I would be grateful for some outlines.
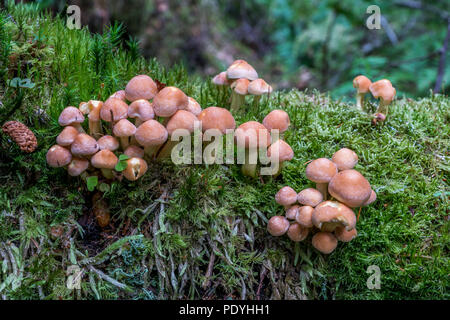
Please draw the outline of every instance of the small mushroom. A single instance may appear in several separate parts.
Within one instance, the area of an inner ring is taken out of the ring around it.
[[[293,205],[286,210],[286,214],[285,215],[288,220],[295,220],[300,208],[300,206],[298,205]]]
[[[244,78],[250,80],[250,81],[258,79],[258,75],[256,71],[249,63],[244,60],[235,60],[229,67],[226,72],[227,79],[235,80]]]
[[[363,206],[367,206],[371,204],[376,201],[377,197],[377,196],[374,190],[373,191],[372,189],[371,194],[369,198],[363,205]]]
[[[337,167],[339,171],[350,169],[353,169],[356,165],[358,161],[358,157],[356,153],[353,151],[347,148],[343,148],[339,150],[338,150],[332,157],[331,161],[336,164]]]
[[[120,90],[112,94],[109,98],[116,98],[121,100],[125,102],[126,100],[126,95],[125,90]]]
[[[99,138],[103,131],[103,129],[101,123],[100,112],[103,106],[103,101],[91,100],[88,103],[89,112],[88,116],[89,124],[89,134],[95,138]]]
[[[356,225],[356,217],[353,211],[349,208],[343,204],[336,201],[324,201],[315,208],[312,217],[312,221],[315,226],[322,231],[333,232],[337,227],[342,226],[349,230],[353,229]]]
[[[337,246],[338,242],[337,238],[331,233],[327,232],[317,232],[312,238],[312,243],[313,247],[317,249],[319,251],[325,254],[329,254],[335,250]]]
[[[113,130],[114,135],[119,138],[122,149],[123,150],[124,150],[128,147],[130,139],[136,132],[136,128],[129,120],[125,119],[121,119],[114,125]]]
[[[100,111],[100,115],[101,119],[105,121],[114,123],[122,119],[126,119],[128,115],[128,105],[122,100],[115,98],[108,98],[104,103]]]
[[[281,172],[283,168],[285,162],[293,159],[294,153],[292,149],[289,144],[288,144],[283,140],[279,139],[268,147],[267,155],[269,159],[270,159],[272,163],[278,163],[278,170],[274,173],[272,173],[273,177],[277,177]]]
[[[148,120],[139,126],[136,131],[135,136],[136,139],[139,144],[144,147],[145,154],[150,158],[154,156],[158,150],[166,141],[168,137],[168,133],[165,127],[156,120]]]
[[[135,145],[130,145],[125,149],[124,154],[131,158],[144,158],[145,153],[143,149]]]
[[[306,228],[312,228],[313,226],[312,217],[313,211],[314,213],[314,208],[310,206],[300,206],[297,214],[295,218],[296,222],[305,227]]]
[[[190,112],[196,116],[198,116],[202,111],[202,109],[200,105],[194,98],[190,97],[188,97],[188,107],[187,105],[186,111]]]
[[[289,226],[288,232],[287,230],[287,235],[292,241],[297,242],[304,241],[302,240],[306,239],[309,233],[309,229],[303,226],[298,223],[294,223]]]
[[[280,216],[273,216],[269,221],[267,227],[268,232],[273,236],[277,237],[280,236],[284,235],[288,230],[290,226],[290,224],[288,220],[284,217]]]
[[[369,199],[371,195],[372,191],[370,184],[364,176],[354,169],[350,169],[341,171],[332,178],[328,186],[328,191],[334,198],[348,206],[352,208],[363,206]]]
[[[267,82],[262,79],[259,78],[250,82],[248,86],[248,93],[254,96],[254,105],[258,105],[262,95],[266,94],[269,95],[273,90],[273,89]]]
[[[166,87],[157,93],[153,101],[153,107],[155,114],[160,117],[170,117],[175,114],[179,110],[183,110],[187,108],[189,102],[188,98],[185,93],[181,90],[175,87]]]
[[[74,156],[79,157],[89,157],[95,154],[99,149],[99,148],[98,144],[96,140],[90,136],[84,133],[79,133],[76,137],[74,141],[71,145],[71,151]]]
[[[97,141],[100,151],[106,149],[111,151],[115,151],[120,148],[119,147],[120,145],[118,140],[114,137],[109,135],[106,135],[102,137]]]
[[[69,150],[63,147],[58,145],[53,145],[48,151],[46,155],[46,160],[49,165],[50,166],[55,168],[68,166],[67,165],[72,161],[72,155]]]
[[[327,192],[328,184],[334,175],[336,175],[338,171],[337,166],[333,162],[328,159],[324,158],[320,158],[310,162],[306,168],[306,177],[311,181],[316,182],[316,189],[321,192],[323,196],[323,200],[327,200]]]
[[[67,147],[71,145],[74,141],[79,132],[75,127],[71,126],[66,126],[57,137],[56,140],[57,144],[61,146]]]
[[[244,103],[245,105],[245,97],[248,93],[248,89],[249,81],[248,79],[243,78],[235,81],[231,84],[232,93],[230,110],[233,112],[237,112]]]
[[[386,79],[382,79],[371,84],[369,89],[375,99],[379,99],[379,105],[376,111],[376,114],[382,114],[385,118],[388,114],[388,107],[395,97],[396,93],[396,89],[392,85],[390,81]]]
[[[213,77],[212,82],[215,85],[221,87],[225,87],[230,85],[229,81],[228,80],[226,71],[224,71],[220,73]]]
[[[356,105],[358,109],[363,110],[364,108],[364,98],[365,94],[369,92],[369,88],[372,83],[370,79],[369,79],[363,75],[358,75],[360,76],[355,77],[353,81],[353,87],[357,89]]]
[[[129,106],[128,109],[128,117],[131,118],[135,118],[135,126],[138,127],[144,122],[148,120],[154,119],[155,115],[153,108],[151,103],[146,100],[142,99],[141,99],[133,101]]]
[[[146,172],[148,168],[147,163],[144,159],[135,157],[134,158],[128,159],[127,162],[127,166],[125,170],[123,171],[123,175],[126,179],[131,181],[135,181],[142,177]]]
[[[58,121],[59,125],[64,126],[72,126],[76,128],[80,133],[84,133],[85,132],[81,125],[81,123],[83,123],[85,119],[83,114],[82,113],[79,109],[72,106],[69,106],[62,111],[58,119]]]
[[[289,128],[290,124],[290,120],[289,116],[286,111],[280,110],[272,110],[263,120],[263,125],[272,133],[273,130],[278,130],[280,140],[281,139],[283,139],[283,135],[285,131]]]
[[[307,188],[298,193],[298,194],[297,198],[299,203],[304,205],[307,206],[315,207],[323,201],[323,196],[321,192],[313,188]]]
[[[356,228],[352,228],[354,229],[348,231],[343,227],[337,227],[334,231],[334,233],[337,239],[342,242],[349,242],[354,239],[357,235],[357,231]]]
[[[152,78],[146,75],[137,75],[130,80],[126,86],[125,91],[125,96],[128,101],[132,102],[141,99],[152,100],[158,91],[157,85]]]
[[[69,165],[68,165],[67,169],[70,176],[79,176],[84,172],[86,171],[89,166],[89,161],[85,159],[79,158],[73,158]]]
[[[288,186],[284,186],[286,187],[282,187],[276,194],[275,197],[275,201],[286,208],[288,208],[293,205],[297,202],[297,195],[296,191],[292,188]]]
[[[113,179],[114,177],[112,170],[114,169],[119,160],[115,154],[109,150],[105,149],[101,150],[94,155],[91,159],[91,163],[93,167],[101,169],[103,176],[108,179]]]

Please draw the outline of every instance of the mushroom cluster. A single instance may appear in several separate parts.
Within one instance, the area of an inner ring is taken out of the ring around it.
[[[166,142],[174,130],[180,128],[193,132],[194,123],[202,111],[199,103],[178,88],[169,86],[161,86],[150,77],[146,75],[139,75],[134,77],[129,81],[124,90],[120,90],[109,97],[105,102],[93,100],[80,103],[78,108],[71,106],[64,109],[59,116],[58,123],[65,128],[56,138],[56,144],[47,151],[47,163],[52,167],[65,167],[71,176],[79,176],[86,172],[100,171],[105,178],[111,179],[124,177],[129,180],[134,181],[143,176],[147,170],[149,161],[170,155],[170,148],[174,146]],[[83,128],[86,117],[88,118],[87,131]],[[127,165],[117,166],[122,160]]]
[[[363,75],[359,75],[353,79],[353,86],[357,91],[356,105],[360,110],[364,110],[364,98],[365,94],[370,92],[375,99],[379,100],[379,105],[374,115],[373,123],[375,124],[379,121],[383,122],[386,118],[388,113],[388,107],[395,97],[396,93],[396,89],[392,85],[392,84],[389,80],[385,79],[380,80],[372,83],[370,79]]]
[[[254,95],[254,104],[258,104],[262,95],[271,93],[273,89],[267,82],[260,78],[258,78],[258,74],[254,68],[245,60],[235,60],[228,68],[227,70],[216,75],[212,80],[212,83],[222,88],[230,87],[232,92],[231,99],[231,105],[230,110],[234,112],[238,111],[245,102],[245,97],[248,95]]]
[[[267,228],[269,233],[273,236],[281,236],[285,234],[294,242],[305,240],[310,232],[314,233],[312,240],[312,244],[316,249],[325,254],[329,254],[337,247],[338,241],[348,242],[357,236],[356,225],[357,219],[353,209],[371,204],[376,200],[376,194],[372,189],[370,183],[357,171],[353,169],[359,160],[357,154],[350,149],[344,148],[336,152],[331,160],[324,158],[316,159],[309,163],[306,169],[306,175],[308,179],[316,183],[316,188],[307,188],[298,193],[290,187],[286,186],[280,189],[275,196],[276,202],[284,207],[286,216],[274,216],[269,220]],[[328,192],[332,198],[328,200]]]

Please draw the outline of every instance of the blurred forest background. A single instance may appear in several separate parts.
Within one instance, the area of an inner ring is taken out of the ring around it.
[[[92,32],[102,32],[106,26],[118,20],[127,28],[122,40],[126,48],[130,36],[139,41],[141,53],[148,57],[156,57],[168,67],[176,63],[184,63],[190,72],[210,77],[223,70],[235,59],[242,58],[250,62],[266,80],[278,89],[295,87],[299,89],[317,88],[323,91],[330,91],[334,97],[353,97],[352,78],[363,73],[373,80],[389,78],[397,89],[398,96],[416,97],[429,95],[430,90],[447,93],[450,87],[450,43],[450,0],[394,0],[390,1],[364,0],[254,0],[83,0],[60,1],[55,0],[40,0],[41,5],[57,14],[66,15],[67,4],[77,4],[81,9],[82,24],[87,25]],[[370,30],[365,26],[370,14],[365,12],[370,5],[379,5],[382,16],[380,30]]]

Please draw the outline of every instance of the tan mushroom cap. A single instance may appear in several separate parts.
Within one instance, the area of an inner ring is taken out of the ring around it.
[[[142,148],[135,145],[130,145],[125,149],[124,154],[131,158],[143,158],[145,153],[143,149]]]
[[[250,82],[248,86],[248,93],[253,95],[257,95],[270,94],[273,90],[273,89],[267,82],[262,79],[259,78]]]
[[[288,186],[284,186],[286,187],[282,187],[276,194],[275,197],[275,201],[279,204],[286,207],[295,204],[297,201],[297,195],[296,191],[292,188]]]
[[[354,239],[357,235],[357,232],[356,228],[351,229],[353,230],[348,231],[343,227],[337,227],[334,232],[335,235],[338,240],[342,242],[349,242]]]
[[[146,75],[137,75],[130,80],[126,86],[125,91],[125,96],[128,101],[132,102],[140,99],[144,99],[149,100],[154,98],[158,91],[157,85],[152,78]]]
[[[356,153],[353,151],[347,148],[343,148],[339,150],[333,155],[331,160],[335,163],[338,169],[342,171],[342,170],[353,169],[356,165],[358,161],[358,157]]]
[[[135,181],[142,177],[146,172],[148,168],[147,162],[141,158],[135,157],[134,158],[128,159],[127,162],[127,168],[122,172],[124,177],[128,180],[133,181]]]
[[[226,72],[226,75],[228,79],[239,79],[244,78],[250,80],[254,80],[258,79],[258,75],[255,69],[249,64],[246,61],[242,60],[235,60],[229,67]]]
[[[272,130],[277,129],[281,133],[285,132],[289,127],[290,123],[290,119],[288,113],[282,110],[272,110],[263,120],[263,124],[267,129]]]
[[[108,135],[106,135],[102,137],[97,141],[100,150],[108,149],[106,150],[114,151],[118,149],[120,145],[119,146],[119,142],[115,137]]]
[[[56,141],[58,145],[63,146],[69,146],[72,144],[79,132],[75,127],[71,126],[66,126],[58,136],[57,135]]]
[[[319,251],[325,254],[329,254],[335,250],[337,246],[338,242],[336,237],[331,233],[327,232],[317,232],[312,238],[312,243],[313,247],[317,249]]]
[[[188,105],[186,109],[186,111],[188,111],[197,116],[202,112],[202,109],[200,105],[194,98],[190,97],[188,97]]]
[[[294,153],[291,147],[284,141],[280,139],[279,139],[268,148],[268,152],[267,153],[268,157],[272,159],[272,161],[274,157],[277,157],[279,162],[289,161],[293,159],[294,155]]]
[[[321,192],[316,189],[312,188],[307,188],[298,193],[297,200],[298,198],[298,202],[304,205],[308,206],[315,207],[323,201],[323,196]]]
[[[345,205],[336,201],[324,201],[315,208],[312,217],[312,221],[314,225],[319,229],[323,231],[332,232],[337,226],[342,226],[349,230],[353,229],[356,225],[356,217],[353,211]]]
[[[156,115],[162,117],[169,117],[173,115],[178,110],[187,108],[189,103],[188,98],[184,92],[178,88],[169,86],[165,88],[158,92],[153,101],[153,108]]]
[[[271,139],[269,131],[261,123],[254,121],[249,121],[240,125],[235,131],[235,139],[238,146],[244,148],[254,147],[257,148],[266,148],[270,145]]]
[[[295,223],[291,224],[287,232],[287,236],[294,242],[298,242],[302,241],[306,239],[309,233],[309,229],[304,227],[298,223]]]
[[[109,150],[105,149],[96,153],[91,159],[91,163],[95,168],[104,169],[114,169],[119,160],[115,154]]]
[[[103,106],[103,102],[102,101],[94,100],[90,100],[88,103],[89,112],[88,116],[89,120],[94,121],[100,121],[100,112]]]
[[[134,101],[129,105],[128,110],[128,117],[131,118],[137,118],[143,122],[147,121],[148,120],[154,119],[155,115],[152,105],[149,101],[143,99],[139,99]]]
[[[373,189],[371,192],[371,194],[369,198],[364,204],[364,206],[367,206],[371,204],[376,201],[377,197],[376,193]]]
[[[385,103],[391,103],[394,98],[396,94],[396,90],[392,85],[390,81],[386,79],[382,79],[371,84],[369,88],[369,89],[372,94],[376,99],[380,99]]]
[[[124,101],[126,100],[126,95],[125,90],[120,90],[112,94],[109,98],[116,98],[121,100]]]
[[[89,161],[85,159],[79,158],[73,158],[69,165],[67,169],[70,176],[78,176],[82,174],[89,166]]]
[[[250,83],[248,79],[243,78],[235,81],[231,84],[231,89],[233,89],[235,93],[239,94],[240,95],[247,95],[248,93],[248,89],[249,83]]]
[[[198,116],[198,120],[200,120],[202,124],[202,128],[203,132],[210,129],[216,129],[220,130],[224,135],[227,129],[235,129],[236,125],[235,120],[231,113],[226,109],[218,107],[212,106],[214,107],[209,107],[204,109]]]
[[[115,98],[110,98],[105,101],[100,111],[100,116],[102,120],[109,122],[114,121],[114,122],[123,119],[127,118],[128,114],[128,105],[122,100]]]
[[[97,141],[92,137],[84,133],[80,133],[75,139],[71,146],[71,151],[74,156],[80,157],[84,157],[92,155],[96,153],[99,149],[99,147]]]
[[[353,81],[353,87],[356,88],[359,93],[367,93],[369,92],[369,88],[372,83],[370,79],[363,75],[358,75],[360,76],[355,77]]]
[[[286,210],[286,214],[285,215],[288,220],[295,220],[296,217],[299,211],[300,207],[299,205],[293,205]]]
[[[370,184],[364,176],[357,171],[352,169],[341,171],[333,177],[328,186],[328,191],[334,198],[352,208],[359,207],[363,205],[370,198],[372,190]]]
[[[136,127],[129,120],[125,119],[121,119],[115,124],[113,128],[113,132],[116,137],[128,137],[133,136],[136,132]]]
[[[139,126],[136,131],[135,136],[136,139],[139,144],[145,147],[150,146],[156,146],[160,145],[166,141],[168,137],[168,133],[165,127],[155,120],[148,120]]]
[[[280,216],[273,216],[268,222],[267,229],[269,233],[273,236],[281,236],[285,234],[288,230],[290,225],[289,221],[284,217]]]
[[[67,126],[73,124],[79,124],[83,123],[84,119],[85,119],[83,114],[78,108],[71,106],[69,106],[62,111],[58,119],[58,121],[59,125],[63,126]]]
[[[167,130],[169,135],[172,135],[175,130],[180,129],[184,129],[189,131],[189,133],[193,133],[195,128],[195,123],[199,121],[198,120],[196,116],[192,113],[185,110],[178,110],[170,119],[167,124],[166,127]]]
[[[306,177],[311,181],[318,183],[328,183],[333,177],[338,172],[337,167],[333,162],[328,159],[324,158],[321,158],[311,161],[306,168]]]
[[[300,206],[297,214],[295,218],[296,222],[303,226],[307,228],[309,228],[313,227],[312,217],[313,211],[314,213],[314,208],[310,206]]]
[[[72,158],[72,155],[69,150],[63,147],[58,145],[53,145],[48,151],[46,155],[46,159],[49,166],[56,168],[59,167],[63,167],[67,165],[71,162]]]
[[[212,83],[218,86],[226,86],[230,84],[228,80],[226,71],[224,71],[218,74],[212,79]]]
[[[80,102],[80,103],[78,108],[83,115],[85,115],[89,114],[90,111],[89,107],[88,102]]]

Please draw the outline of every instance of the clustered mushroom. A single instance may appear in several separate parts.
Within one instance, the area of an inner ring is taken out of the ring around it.
[[[316,188],[307,188],[297,193],[293,188],[286,186],[280,189],[275,196],[275,201],[285,208],[285,216],[274,216],[269,220],[267,228],[270,234],[277,237],[286,234],[292,241],[297,242],[305,240],[310,232],[313,233],[312,240],[313,247],[325,254],[333,252],[339,241],[348,242],[357,236],[356,224],[357,219],[353,209],[371,204],[376,200],[376,193],[372,189],[370,183],[354,168],[358,161],[356,153],[349,149],[343,148],[336,152],[331,159],[321,158],[310,162],[307,167],[306,172],[308,179],[316,183]],[[327,201],[328,193],[333,197]]]
[[[374,115],[373,123],[375,124],[379,121],[382,122],[386,119],[388,112],[388,107],[395,97],[396,93],[396,89],[392,85],[392,84],[389,80],[385,79],[380,80],[372,83],[370,79],[363,75],[359,75],[353,79],[353,86],[357,91],[356,105],[359,109],[364,110],[364,98],[365,94],[370,92],[375,99],[379,100],[379,105]]]

